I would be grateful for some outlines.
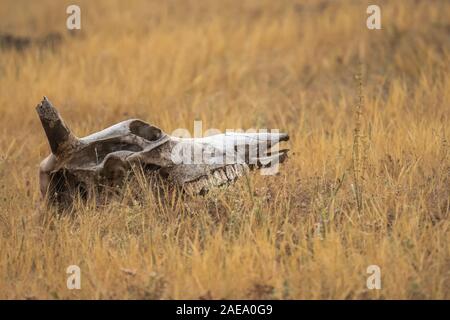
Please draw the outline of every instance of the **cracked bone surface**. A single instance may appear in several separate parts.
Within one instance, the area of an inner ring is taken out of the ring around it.
[[[51,154],[41,162],[39,172],[41,194],[53,202],[68,204],[77,196],[87,197],[101,194],[106,190],[116,189],[124,184],[137,164],[145,176],[160,177],[159,182],[181,187],[185,191],[195,194],[202,194],[215,187],[230,183],[253,169],[272,168],[285,160],[288,150],[278,150],[278,143],[289,139],[288,134],[267,132],[255,133],[228,133],[199,138],[180,138],[168,135],[158,128],[138,119],[127,120],[80,139],[73,134],[48,99],[45,97],[36,108],[51,149]]]

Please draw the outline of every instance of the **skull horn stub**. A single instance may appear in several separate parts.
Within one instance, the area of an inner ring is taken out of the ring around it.
[[[50,145],[51,150],[54,155],[58,156],[64,154],[62,153],[73,151],[78,143],[78,138],[73,135],[61,117],[59,113],[53,106],[49,100],[44,95],[43,101],[35,108],[38,114]]]

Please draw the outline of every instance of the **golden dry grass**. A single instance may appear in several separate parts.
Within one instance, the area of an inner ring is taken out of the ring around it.
[[[0,298],[86,298],[90,299],[131,298],[257,298],[293,299],[450,298],[450,161],[449,156],[450,68],[450,4],[446,1],[377,1],[382,11],[383,31],[369,31],[365,26],[367,1],[135,1],[77,1],[82,11],[82,31],[69,33],[65,28],[66,8],[70,1],[0,1],[0,31],[38,39],[53,31],[63,34],[62,44],[51,49],[34,46],[19,52],[13,49],[0,50]],[[47,94],[77,135],[82,136],[129,117],[139,117],[170,132],[178,127],[192,129],[194,120],[202,120],[204,128],[278,128],[291,134],[291,155],[278,176],[265,177],[255,174],[227,189],[184,202],[176,196],[162,203],[149,192],[145,203],[114,203],[103,209],[81,204],[75,217],[50,218],[46,223],[37,218],[41,210],[37,173],[38,164],[50,150],[33,107]],[[366,289],[366,266],[379,264],[382,274],[382,290]],[[73,264],[81,266],[82,290],[66,289],[66,267]],[[362,60],[364,104],[358,118],[358,61]]]

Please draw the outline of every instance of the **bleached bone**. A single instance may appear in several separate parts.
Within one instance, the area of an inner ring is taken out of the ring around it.
[[[280,141],[286,141],[290,138],[284,133],[228,133],[199,138],[181,138],[170,136],[158,128],[138,119],[130,119],[83,138],[75,137],[48,99],[45,97],[36,108],[50,145],[51,153],[40,165],[40,190],[43,196],[56,203],[70,204],[77,195],[88,196],[93,189],[96,196],[107,188],[121,187],[135,165],[141,166],[144,172],[159,176],[161,181],[178,186],[186,191],[199,194],[206,192],[212,188],[233,182],[251,169],[265,167],[283,162],[287,155],[287,150],[273,150]]]

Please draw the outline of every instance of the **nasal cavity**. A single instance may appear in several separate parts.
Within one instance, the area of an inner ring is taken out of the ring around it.
[[[161,136],[162,133],[160,129],[156,127],[150,125],[142,121],[137,120],[132,122],[131,123],[129,127],[130,128],[130,132],[147,140],[151,141],[158,140]]]

